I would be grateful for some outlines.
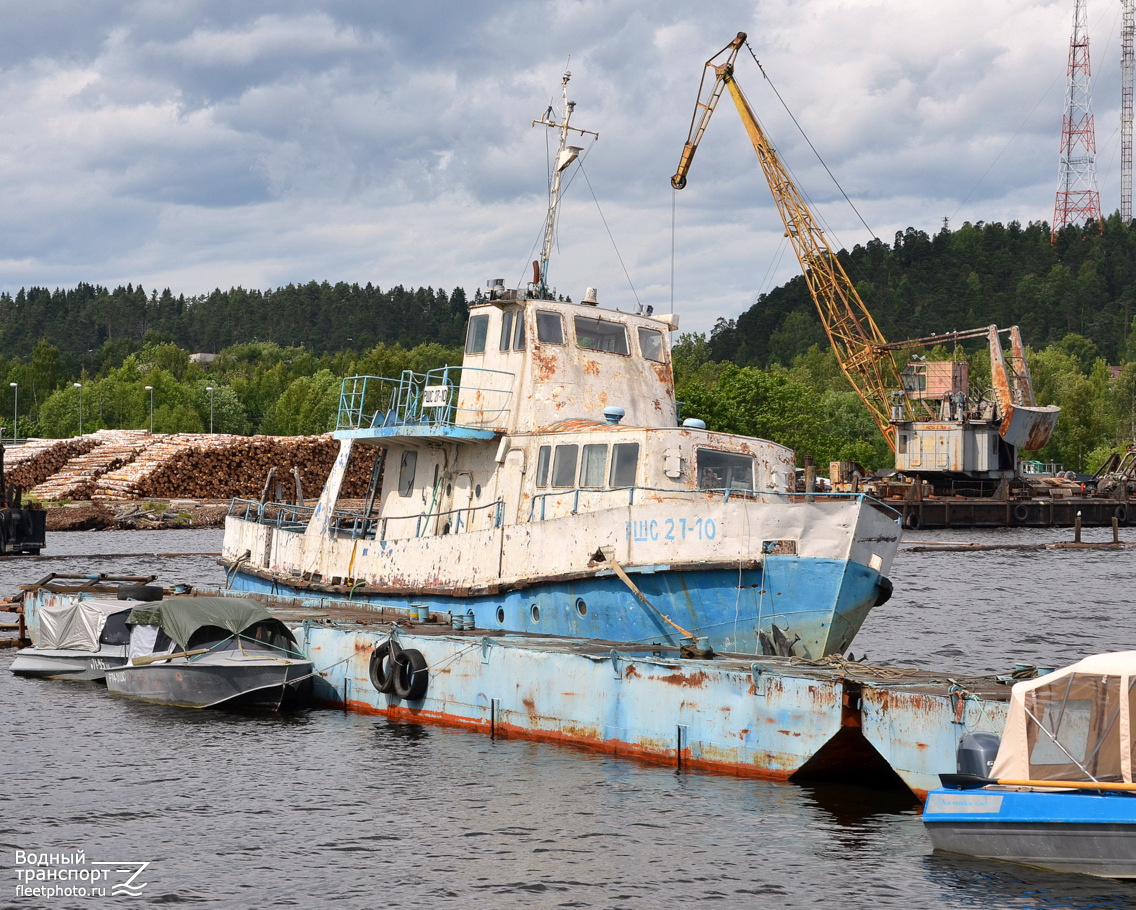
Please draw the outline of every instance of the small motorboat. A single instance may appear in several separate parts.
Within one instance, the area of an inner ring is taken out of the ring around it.
[[[311,704],[313,663],[302,654],[290,630],[253,600],[227,597],[177,597],[150,604],[137,604],[125,620],[130,630],[129,660],[122,666],[106,671],[107,688],[112,694],[154,703],[199,708],[215,707],[288,711],[304,709]]]
[[[34,647],[18,650],[10,668],[14,674],[34,677],[102,681],[107,669],[125,664],[130,634],[125,620],[135,604],[117,600],[77,597],[42,606],[38,614],[38,633]]]
[[[1075,872],[1110,878],[1136,878],[1136,786],[1133,782],[1133,725],[1136,712],[1136,650],[1091,656],[1067,668],[1015,684],[1002,740],[989,734],[968,734],[960,745],[958,773],[941,775],[944,786],[930,792],[922,817],[935,849],[983,858],[1005,860],[1060,872]]]

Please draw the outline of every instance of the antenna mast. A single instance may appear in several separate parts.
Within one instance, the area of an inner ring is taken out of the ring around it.
[[[1091,79],[1087,23],[1086,0],[1076,0],[1068,66],[1068,85],[1063,122],[1060,171],[1052,227],[1051,242],[1055,241],[1060,229],[1082,219],[1100,221],[1100,207],[1095,168],[1095,134],[1091,95]]]
[[[559,123],[555,122],[553,108],[551,104],[542,118],[532,122],[533,127],[539,124],[559,130],[559,139],[554,171],[549,188],[549,205],[547,214],[541,258],[535,269],[533,288],[534,295],[542,300],[551,297],[547,280],[548,268],[554,236],[560,198],[561,174],[576,160],[582,148],[566,145],[569,130],[585,135],[591,135],[598,139],[599,133],[568,126],[575,104],[567,99],[567,87],[571,74],[566,68],[562,78],[563,120]]]
[[[1134,75],[1136,68],[1133,39],[1136,31],[1136,15],[1134,15],[1134,0],[1121,0],[1123,17],[1122,32],[1122,97],[1121,120],[1121,195],[1120,212],[1122,221],[1127,225],[1132,219],[1133,136],[1133,97]]]

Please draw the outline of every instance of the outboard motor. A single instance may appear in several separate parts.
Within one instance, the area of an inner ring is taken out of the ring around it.
[[[980,732],[964,734],[958,746],[957,753],[957,773],[989,778],[1000,744],[1000,739],[996,734]]]

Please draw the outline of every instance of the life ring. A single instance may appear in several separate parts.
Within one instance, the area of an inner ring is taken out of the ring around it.
[[[1122,504],[1116,506],[1113,514],[1119,524],[1127,524],[1127,510],[1126,505]]]
[[[164,592],[161,587],[154,585],[120,585],[117,590],[117,600],[131,600],[143,602],[154,602],[162,600]]]
[[[422,699],[427,691],[428,683],[428,670],[425,658],[417,649],[404,649],[397,655],[394,662],[393,683],[395,694],[404,700],[413,701]]]
[[[369,677],[376,690],[382,693],[393,693],[395,679],[397,672],[396,659],[400,652],[399,646],[388,639],[373,650],[369,663]]]
[[[1025,522],[1029,516],[1029,511],[1027,507],[1024,503],[1018,503],[1014,508],[1013,513],[1015,520],[1020,523]]]
[[[904,526],[910,530],[918,530],[921,525],[921,520],[917,512],[909,512],[904,519]]]

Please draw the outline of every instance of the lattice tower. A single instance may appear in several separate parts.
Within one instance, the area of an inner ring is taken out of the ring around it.
[[[1136,65],[1133,40],[1136,29],[1135,0],[1121,0],[1123,14],[1122,37],[1122,92],[1121,123],[1121,196],[1120,211],[1122,220],[1127,224],[1132,218],[1133,134],[1133,88]]]
[[[1068,85],[1063,123],[1060,169],[1052,229],[1052,240],[1061,228],[1081,220],[1096,219],[1100,224],[1100,208],[1095,166],[1095,134],[1091,94],[1091,78],[1087,24],[1086,0],[1076,0],[1068,66]]]

